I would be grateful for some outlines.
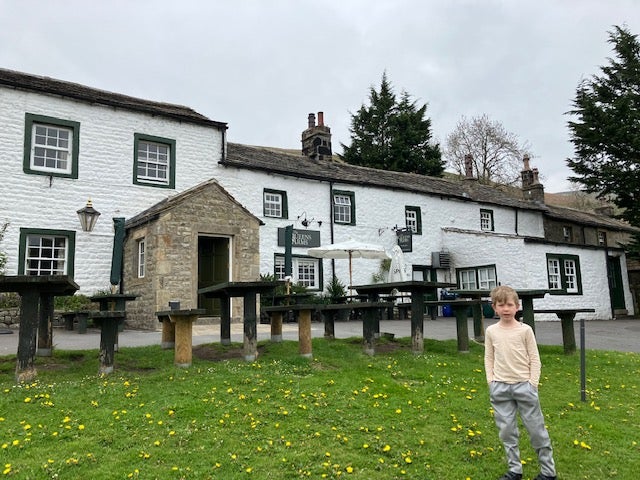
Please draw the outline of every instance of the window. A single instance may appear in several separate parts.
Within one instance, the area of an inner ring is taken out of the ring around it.
[[[490,290],[498,285],[495,265],[489,265],[487,266],[481,266],[462,269],[457,269],[458,284],[460,289],[467,289],[472,290],[477,289],[486,290]]]
[[[175,140],[135,133],[134,138],[134,184],[149,185],[164,188],[175,188]]]
[[[563,255],[547,254],[548,284],[552,294],[581,294],[582,290],[580,272],[579,257],[572,255]]]
[[[607,239],[606,232],[602,231],[598,231],[597,235],[598,239],[598,245],[602,246],[606,246],[607,244]]]
[[[75,231],[42,230],[21,228],[20,233],[19,260],[18,274],[27,275],[68,275],[73,276],[74,270]]]
[[[146,243],[144,238],[137,241],[137,263],[136,261],[137,268],[137,274],[138,278],[145,278],[145,271]]]
[[[294,278],[294,282],[313,290],[320,290],[321,264],[319,259],[307,257],[299,257],[293,256],[292,261],[292,273]],[[284,280],[285,275],[284,260],[284,255],[276,254],[275,258],[274,273],[277,280]]]
[[[282,191],[268,189],[264,189],[263,198],[263,213],[265,217],[284,218],[288,218],[287,197],[286,192]]]
[[[572,227],[568,226],[564,226],[563,229],[563,237],[564,241],[569,242],[571,242],[573,238],[573,232]]]
[[[23,169],[25,173],[47,175],[71,178],[78,178],[78,163],[79,135],[80,123],[27,113],[25,117],[25,128]]]
[[[333,201],[333,218],[335,223],[344,224],[355,225],[355,194],[352,192],[334,190],[332,193]]]
[[[406,228],[410,230],[414,234],[422,235],[421,215],[421,211],[420,207],[412,206],[405,206],[405,214]]]
[[[494,231],[493,210],[481,209],[480,212],[480,227],[482,231]]]

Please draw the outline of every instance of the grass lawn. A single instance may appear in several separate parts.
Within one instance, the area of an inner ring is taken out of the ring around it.
[[[173,352],[158,347],[122,348],[116,355],[116,371],[109,376],[98,376],[98,351],[55,351],[52,358],[37,358],[38,378],[33,384],[14,385],[15,355],[0,357],[0,477],[24,479],[284,479],[311,478],[377,480],[394,479],[494,480],[506,470],[504,455],[491,414],[482,360],[483,346],[472,344],[470,354],[457,354],[455,341],[425,341],[425,354],[416,356],[410,352],[410,339],[381,340],[380,353],[371,358],[362,353],[361,341],[313,339],[314,359],[299,358],[296,342],[261,343],[259,360],[250,364],[240,359],[240,346],[207,345],[194,348],[194,365],[187,370],[173,367]],[[640,354],[588,350],[587,354],[587,402],[580,401],[580,355],[564,356],[561,347],[540,346],[543,368],[540,392],[561,480],[637,479],[640,454]],[[539,473],[535,455],[522,428],[525,480]]]

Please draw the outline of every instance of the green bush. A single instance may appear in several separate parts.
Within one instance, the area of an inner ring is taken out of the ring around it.
[[[17,293],[11,292],[5,293],[0,293],[0,308],[15,308],[20,307],[21,303],[20,297]]]
[[[56,310],[69,311],[73,311],[90,310],[92,303],[88,297],[82,294],[77,294],[69,296],[61,296],[55,297],[54,303],[54,307]]]

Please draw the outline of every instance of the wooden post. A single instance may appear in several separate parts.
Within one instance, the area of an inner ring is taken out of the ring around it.
[[[224,295],[220,297],[221,315],[220,331],[221,345],[231,345],[231,319],[230,304],[231,304],[229,296]]]
[[[54,308],[54,295],[44,292],[40,294],[39,305],[39,316],[38,339],[38,344],[36,354],[39,356],[44,356],[48,357],[52,355],[53,347],[52,334],[53,336],[53,327],[52,323]]]
[[[21,319],[19,327],[19,336],[17,354],[17,362],[15,375],[17,383],[27,383],[32,381],[37,375],[37,371],[34,365],[34,359],[36,350],[39,302],[39,293],[34,289],[32,290],[25,290],[21,295]]]
[[[244,359],[251,362],[257,360],[257,327],[256,304],[256,292],[249,290],[244,295],[244,303],[243,307],[244,313],[244,332],[243,349]]]
[[[312,347],[311,324],[311,309],[302,309],[299,313],[298,325],[299,333],[299,352],[301,356],[308,358],[312,358]]]
[[[330,310],[325,309],[322,313],[323,314],[324,328],[324,338],[329,339],[335,339],[335,317],[337,313]]]
[[[113,372],[114,368],[114,361],[118,331],[118,325],[124,318],[125,312],[121,311],[101,311],[95,313],[99,315],[99,321],[101,325],[100,354],[99,353],[100,362],[99,373],[104,374],[109,374]]]
[[[175,336],[176,338],[175,325],[170,319],[169,316],[170,315],[162,314],[158,316],[162,324],[161,341],[161,349],[173,349],[176,343]]]
[[[192,362],[192,324],[195,319],[197,319],[198,315],[176,315],[171,317],[171,323],[175,325],[175,357],[174,362],[176,366],[183,368],[187,368],[191,366]]]
[[[424,323],[424,295],[420,292],[411,292],[411,325],[412,347],[412,352],[415,354],[422,354],[424,350],[423,323]]]
[[[482,303],[472,305],[473,320],[474,330],[474,339],[479,342],[483,342],[484,340],[483,312]]]
[[[469,348],[468,322],[467,313],[468,305],[460,304],[456,305],[454,300],[452,302],[452,306],[456,318],[457,340],[458,351],[462,353],[469,353]]]
[[[535,334],[535,324],[533,302],[533,298],[526,296],[522,296],[521,300],[522,306],[522,319],[523,323],[528,324],[532,329]]]
[[[576,349],[576,343],[574,327],[573,324],[576,312],[558,312],[557,314],[561,321],[562,332],[564,352],[566,354],[571,354],[575,353]]]
[[[366,308],[363,312],[363,348],[365,354],[373,356],[375,353],[375,343],[376,325],[380,323],[376,321],[379,314],[377,309],[371,308]]]
[[[271,342],[282,342],[283,338],[282,332],[283,326],[283,312],[271,312],[270,316],[271,330]]]

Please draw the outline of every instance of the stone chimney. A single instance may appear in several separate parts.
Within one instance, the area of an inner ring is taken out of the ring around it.
[[[313,112],[308,114],[308,128],[302,132],[302,154],[312,159],[320,161],[326,159],[331,159],[332,153],[330,128],[324,125],[324,113],[319,111],[317,115],[318,123],[316,126],[316,116]]]
[[[537,168],[531,169],[530,166],[530,159],[528,155],[524,155],[523,160],[524,166],[521,172],[523,198],[530,201],[544,204],[544,187],[539,181],[539,173]]]
[[[468,154],[466,154],[464,158],[464,165],[465,179],[468,180],[475,180],[473,173],[473,159],[472,155]]]

